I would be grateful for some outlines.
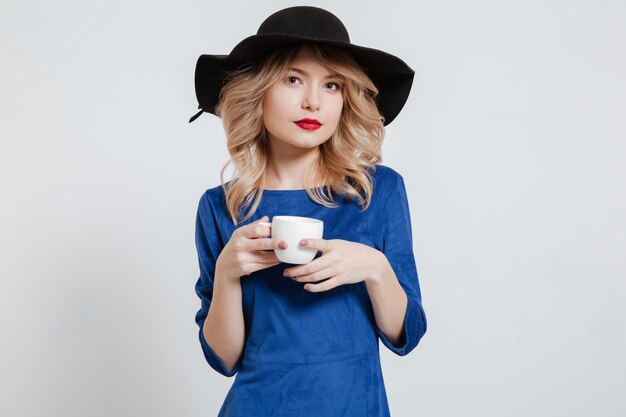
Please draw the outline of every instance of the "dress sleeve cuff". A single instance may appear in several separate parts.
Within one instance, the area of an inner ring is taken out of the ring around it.
[[[241,357],[237,362],[232,370],[228,370],[222,361],[205,340],[202,329],[203,328],[202,323],[200,326],[199,337],[203,352],[206,359],[210,366],[215,370],[221,374],[227,377],[231,377],[237,373],[241,365]]]
[[[426,322],[425,315],[421,306],[419,303],[409,298],[407,302],[407,306],[403,328],[403,332],[399,341],[398,345],[394,345],[380,329],[377,325],[376,329],[379,337],[383,344],[391,351],[400,356],[405,356],[415,348],[426,331]]]

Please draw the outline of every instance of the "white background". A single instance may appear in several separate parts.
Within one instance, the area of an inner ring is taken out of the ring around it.
[[[410,199],[416,257],[429,329],[419,346],[407,357],[397,357],[381,346],[383,369],[393,416],[624,416],[626,376],[626,224],[626,163],[626,3],[619,1],[374,1],[310,2],[333,11],[347,26],[353,42],[399,55],[417,71],[414,86],[404,111],[387,129],[383,163],[404,175]],[[301,3],[281,1],[5,1],[0,8],[0,414],[4,416],[215,416],[232,381],[216,373],[203,361],[193,317],[200,305],[193,288],[199,272],[194,243],[195,214],[200,194],[219,183],[219,170],[228,157],[220,120],[207,113],[191,124],[186,123],[197,107],[193,83],[194,64],[201,53],[228,54],[237,42],[255,32],[263,19],[276,10]]]

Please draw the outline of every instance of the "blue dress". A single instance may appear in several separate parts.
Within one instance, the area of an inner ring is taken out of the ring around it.
[[[265,190],[258,208],[252,217],[241,225],[256,221],[264,216],[291,215],[319,218],[324,221],[323,239],[343,239],[369,245],[385,254],[408,298],[402,341],[396,346],[392,344],[377,326],[369,296],[364,282],[342,285],[324,292],[312,293],[303,288],[304,284],[283,276],[282,271],[292,265],[282,263],[241,278],[243,312],[245,325],[245,342],[243,355],[230,372],[204,339],[202,328],[211,302],[216,259],[235,229],[226,211],[224,193],[221,186],[207,190],[200,199],[196,223],[196,245],[199,259],[200,273],[195,290],[201,301],[201,307],[196,316],[200,342],[206,360],[214,370],[228,377],[237,374],[219,413],[219,417],[287,416],[292,417],[381,417],[390,415],[380,362],[378,339],[394,353],[403,356],[415,348],[427,329],[413,251],[410,215],[406,191],[402,176],[389,167],[378,165],[373,174],[374,190],[370,207],[362,213],[356,201],[344,198],[338,208],[329,208],[311,201],[305,190]]]

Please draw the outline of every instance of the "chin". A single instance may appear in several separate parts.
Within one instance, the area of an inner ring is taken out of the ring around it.
[[[319,147],[321,143],[316,143],[295,143],[291,145],[293,146],[302,149],[312,149],[317,148]]]

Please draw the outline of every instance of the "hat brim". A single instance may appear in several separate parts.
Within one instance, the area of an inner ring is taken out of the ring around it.
[[[195,83],[196,95],[201,109],[215,115],[215,108],[218,103],[220,91],[228,74],[237,69],[256,62],[263,56],[275,49],[285,46],[306,42],[311,42],[331,45],[347,50],[370,78],[379,91],[377,102],[378,109],[384,118],[384,125],[391,123],[402,109],[408,97],[414,78],[414,71],[403,61],[399,58],[386,52],[371,48],[330,40],[311,39],[304,37],[295,37],[283,35],[253,35],[243,40],[231,51],[230,55],[201,55],[197,60],[195,75]]]

